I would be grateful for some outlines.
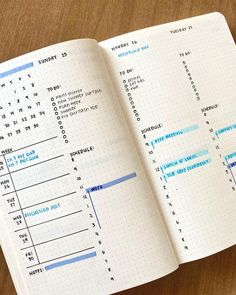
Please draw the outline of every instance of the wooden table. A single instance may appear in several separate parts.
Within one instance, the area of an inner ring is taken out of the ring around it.
[[[98,1],[87,0],[83,1],[57,0],[33,0],[29,1],[19,0],[0,0],[0,62],[22,54],[54,43],[77,38],[93,38],[100,41],[120,34],[150,26],[215,11],[221,12],[225,15],[234,37],[236,40],[236,0],[228,1],[224,0],[168,1],[153,1],[149,0],[139,1],[120,0],[114,1]],[[183,265],[175,272],[165,277],[145,285],[125,291],[119,294],[127,294],[190,295],[236,295],[236,248],[232,247],[229,249],[204,259]],[[0,295],[6,295],[16,294],[2,253],[0,253]]]

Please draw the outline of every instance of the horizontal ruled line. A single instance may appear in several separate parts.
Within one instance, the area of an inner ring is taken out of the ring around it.
[[[17,192],[33,187],[47,182],[58,179],[59,178],[64,177],[70,175],[70,173],[68,173],[61,175],[47,180],[34,184],[33,184],[29,186],[18,189],[4,194],[1,196],[4,196]]]
[[[75,252],[62,256],[52,259],[46,261],[30,266],[26,267],[29,268],[40,265],[46,263],[57,260],[58,259],[64,258],[75,254],[83,252],[89,250],[96,248],[95,247],[91,247]]]
[[[26,250],[26,249],[41,245],[47,243],[57,240],[71,236],[79,233],[84,232],[88,230],[88,228],[72,233],[59,237],[49,240],[39,243],[35,244],[31,246],[27,246],[27,247],[20,249],[22,250]]]
[[[24,207],[20,209],[15,210],[8,213],[9,214],[10,214],[20,211],[30,208],[43,204],[48,202],[62,198],[76,193],[76,191],[66,194],[53,198],[49,199],[45,201],[43,201],[39,203],[34,204],[26,207]]]
[[[23,149],[39,144],[56,138],[58,137],[56,136],[49,138],[35,143],[25,146],[9,152],[8,153],[0,154],[0,156],[5,156],[7,155]]]
[[[49,220],[36,224],[28,226],[27,228],[24,228],[20,229],[14,231],[16,232],[21,231],[26,229],[34,227],[47,223],[63,218],[76,214],[82,212],[82,210],[78,210],[78,211],[73,212],[59,217]]]
[[[0,175],[0,177],[8,175],[11,173],[12,174],[16,172],[18,172],[25,169],[30,168],[37,165],[42,164],[49,161],[54,160],[56,159],[64,156],[64,154],[57,156],[43,161],[30,165],[26,167],[21,168],[13,171],[11,171],[8,173],[6,173],[2,175]]]

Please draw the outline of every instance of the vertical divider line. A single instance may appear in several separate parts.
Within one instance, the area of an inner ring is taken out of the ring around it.
[[[10,171],[9,167],[8,167],[5,155],[3,155],[4,161],[8,171],[13,187],[15,194],[17,198],[18,203],[20,208],[20,210],[22,214],[26,227],[27,230],[32,244],[32,246],[34,249],[38,262],[39,263],[40,263],[38,255],[34,244],[33,241],[29,228],[28,227],[28,223],[27,225],[26,219],[24,215],[23,211],[19,198],[18,193],[17,193],[15,185]]]
[[[228,160],[226,158],[225,160],[227,164],[227,168],[231,171],[230,172],[236,186],[236,181],[232,171],[230,167],[229,166]]]
[[[101,226],[96,212],[95,207],[94,205],[89,191],[87,191],[87,192],[89,196],[90,201],[92,205],[94,213],[95,213],[95,218],[96,216],[97,222],[98,223],[100,230],[101,228]]]

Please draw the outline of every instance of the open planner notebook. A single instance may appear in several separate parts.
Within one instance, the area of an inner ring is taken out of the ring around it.
[[[119,36],[99,43],[89,39],[68,41],[39,50],[0,64],[0,221],[1,245],[18,293],[22,295],[109,294],[153,280],[172,272],[181,264],[210,255],[235,244],[236,240],[236,82],[236,47],[225,20],[220,13],[212,13]]]

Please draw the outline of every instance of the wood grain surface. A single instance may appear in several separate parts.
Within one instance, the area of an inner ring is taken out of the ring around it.
[[[225,0],[214,0],[157,1],[146,0],[142,1],[121,0],[113,1],[109,0],[105,1],[91,0],[78,1],[62,0],[33,0],[29,1],[19,0],[0,0],[0,62],[1,62],[36,49],[66,40],[81,38],[93,38],[99,41],[121,34],[146,27],[181,19],[210,12],[219,11],[225,15],[233,35],[236,41],[236,0],[229,1]],[[123,295],[140,295],[144,294],[173,295],[236,295],[236,246],[209,257],[180,266],[178,270],[167,276],[153,282],[119,293]],[[2,253],[0,251],[0,295],[16,295],[9,272]]]

